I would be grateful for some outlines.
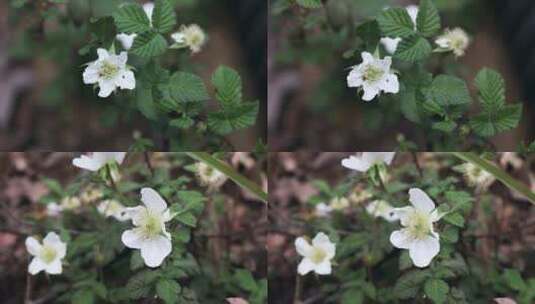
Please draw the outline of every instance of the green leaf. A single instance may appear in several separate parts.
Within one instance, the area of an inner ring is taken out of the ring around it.
[[[485,68],[480,70],[475,79],[475,84],[479,91],[481,97],[481,101],[484,107],[488,110],[495,110],[504,106],[505,102],[505,84],[504,80],[500,74],[492,69]]]
[[[145,12],[141,6],[137,4],[125,4],[117,10],[117,11],[113,16],[116,25],[119,32],[128,33],[142,33],[147,31],[151,29],[150,21]]]
[[[465,81],[459,78],[453,76],[445,75],[438,75],[433,81],[427,97],[431,99],[435,102],[442,106],[457,105],[461,105],[470,103],[471,101],[470,95]]]
[[[506,269],[504,272],[504,277],[509,287],[515,290],[520,291],[524,290],[526,287],[526,285],[520,273],[517,269]]]
[[[75,292],[72,297],[72,304],[91,304],[95,303],[95,297],[93,291],[89,289],[82,289]]]
[[[212,82],[215,87],[216,91],[216,96],[223,106],[223,108],[238,104],[242,101],[242,85],[241,78],[238,73],[234,70],[230,68],[225,66],[220,66],[214,73],[212,77]]]
[[[434,303],[440,304],[445,302],[449,291],[449,287],[447,283],[445,281],[438,279],[430,279],[425,282],[424,289],[425,293],[433,302]]]
[[[258,287],[256,282],[251,272],[245,269],[239,269],[234,273],[234,278],[239,286],[243,289],[250,292],[255,292]]]
[[[451,213],[444,216],[444,220],[449,223],[458,227],[463,228],[465,223],[465,220],[463,216],[459,213]]]
[[[208,100],[210,98],[208,94],[207,90],[203,81],[199,76],[193,74],[182,72],[177,72],[173,74],[170,80],[170,90],[171,96],[175,101],[184,103],[193,102],[199,102]]]
[[[341,304],[360,304],[364,303],[364,295],[361,289],[359,288],[352,288],[343,292],[341,299]]]
[[[386,36],[391,37],[400,37],[404,38],[415,34],[414,24],[406,9],[402,8],[391,8],[384,11],[378,16],[377,20],[382,31]]]
[[[399,277],[394,287],[393,291],[396,297],[400,299],[409,299],[415,297],[420,289],[420,287],[425,280],[430,276],[429,270],[414,270],[410,271]]]
[[[144,57],[153,57],[161,55],[166,52],[168,46],[167,42],[164,37],[160,34],[150,31],[148,31],[138,35],[135,39],[130,52],[139,56]]]
[[[432,51],[432,48],[429,42],[424,38],[420,37],[416,35],[413,35],[402,40],[399,44],[393,57],[406,61],[411,62],[415,62],[424,59],[430,55]]]
[[[153,97],[152,90],[149,86],[148,88],[143,82],[137,86],[135,99],[136,101],[138,110],[147,118],[151,120],[157,120],[158,116],[158,111],[154,102]]]
[[[176,15],[173,7],[168,0],[156,0],[152,18],[153,25],[160,33],[164,34],[170,31],[175,27],[176,23]]]
[[[437,9],[435,5],[432,0],[421,0],[419,6],[419,10],[416,21],[417,29],[424,37],[430,37],[434,35],[439,31],[441,27],[439,14]]]
[[[258,102],[252,102],[250,103],[244,103],[231,108],[224,109],[223,111],[209,114],[207,123],[211,130],[218,134],[225,135],[230,133],[236,130],[248,127],[255,124],[258,113]]]
[[[152,283],[159,277],[159,271],[151,271],[147,270],[138,273],[129,279],[126,285],[126,288],[131,299],[138,299],[147,296],[151,290]]]
[[[448,133],[452,132],[457,126],[457,125],[455,122],[451,121],[443,121],[441,122],[437,122],[432,125],[432,128],[443,132]]]
[[[190,212],[186,212],[175,215],[175,219],[177,220],[185,225],[195,228],[197,225],[197,218]]]
[[[522,104],[503,106],[502,108],[494,112],[485,111],[473,117],[470,121],[470,125],[478,135],[485,137],[490,137],[496,135],[497,133],[506,131],[515,128],[518,124],[521,118],[522,112]]]
[[[455,243],[458,241],[459,237],[459,229],[453,226],[449,226],[445,228],[440,235],[441,239],[449,243]]]
[[[140,269],[144,266],[144,261],[142,257],[141,256],[140,251],[133,251],[133,252],[130,259],[130,269],[133,271]]]
[[[323,5],[322,4],[321,0],[296,0],[296,3],[301,6],[307,8],[319,8]]]
[[[187,129],[191,128],[194,124],[194,120],[191,118],[187,116],[184,116],[177,119],[174,119],[170,121],[170,126],[175,127],[181,129]]]
[[[159,297],[167,304],[173,304],[178,302],[178,295],[180,291],[180,285],[175,281],[167,279],[161,279],[157,282],[156,287],[156,292],[158,296]]]

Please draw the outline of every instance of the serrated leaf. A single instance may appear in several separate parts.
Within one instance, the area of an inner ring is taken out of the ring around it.
[[[445,281],[438,279],[430,279],[425,282],[424,289],[425,294],[434,302],[432,303],[440,304],[445,302],[447,298],[447,295],[449,291],[449,287],[447,283]]]
[[[465,219],[464,218],[461,214],[457,213],[451,213],[444,216],[444,220],[449,223],[458,227],[463,228],[465,223]]]
[[[164,34],[170,31],[175,27],[176,23],[176,15],[173,7],[168,0],[156,0],[152,18],[153,25],[160,33]]]
[[[440,238],[450,243],[456,243],[458,240],[459,236],[459,232],[458,228],[452,226],[448,226],[444,231],[440,234]]]
[[[119,32],[128,33],[142,33],[147,31],[151,29],[150,20],[141,6],[137,4],[126,4],[121,6],[113,16],[116,25]]]
[[[178,299],[178,295],[181,289],[179,284],[175,281],[167,279],[161,279],[157,282],[156,287],[156,292],[158,296],[159,297],[167,304],[172,304],[177,303]]]
[[[519,105],[513,105],[505,106],[494,113],[485,111],[482,113],[474,117],[470,121],[470,127],[479,135],[485,137],[490,137],[495,135],[500,132],[506,131],[515,128],[518,124],[520,120],[522,112],[522,105],[518,104]]]
[[[377,20],[381,29],[385,36],[392,37],[408,37],[416,33],[414,29],[415,26],[411,18],[406,9],[402,8],[391,8],[384,11],[378,16]]]
[[[504,272],[504,277],[506,281],[510,288],[520,291],[525,289],[526,285],[519,271],[515,269],[506,269]]]
[[[175,127],[181,129],[187,129],[193,126],[194,122],[195,121],[191,118],[187,116],[184,116],[177,119],[174,119],[170,121],[170,126]]]
[[[487,111],[500,108],[505,104],[505,84],[504,80],[501,75],[492,69],[484,68],[477,75],[475,79],[475,84],[479,91],[481,97],[481,101],[483,105]]]
[[[185,213],[177,214],[175,217],[175,219],[184,224],[191,227],[195,228],[197,224],[197,218],[190,212],[183,212]]]
[[[139,56],[144,57],[153,57],[161,55],[166,52],[168,46],[167,42],[164,37],[160,34],[150,31],[148,31],[138,35],[135,39],[130,52]]]
[[[471,102],[471,98],[465,81],[459,78],[453,76],[447,75],[438,75],[433,81],[427,97],[431,99],[435,102],[442,106],[456,105],[460,105],[467,104]]]
[[[231,109],[228,109],[220,112],[210,113],[208,117],[208,126],[215,132],[222,135],[225,135],[235,130],[245,128],[255,124],[258,113],[258,102],[253,102],[251,103],[244,103],[236,106]]]
[[[451,121],[441,121],[443,122],[439,122],[433,123],[432,128],[443,132],[448,133],[452,132],[457,126],[457,125],[455,122]]]
[[[406,61],[411,62],[415,62],[424,59],[430,55],[432,51],[432,47],[428,41],[424,38],[420,37],[416,35],[413,35],[402,40],[399,44],[394,55],[397,58]]]
[[[175,72],[170,79],[169,88],[171,96],[175,101],[184,103],[193,102],[199,102],[208,100],[210,98],[203,80],[198,76],[194,74],[183,72]]]
[[[430,276],[429,270],[414,270],[406,273],[398,278],[394,287],[393,291],[396,297],[400,299],[406,299],[413,298],[417,294],[420,289],[421,284]]]
[[[322,4],[321,0],[296,0],[296,3],[301,6],[307,8],[319,8],[323,5]]]
[[[420,34],[425,37],[431,37],[439,31],[441,26],[439,14],[437,9],[433,1],[429,0],[421,0],[419,6],[419,10],[416,21],[417,29]]]
[[[241,78],[238,73],[234,70],[228,67],[224,66],[220,66],[214,73],[212,77],[212,82],[216,89],[216,96],[221,103],[224,108],[228,106],[239,104],[242,100],[242,85]]]

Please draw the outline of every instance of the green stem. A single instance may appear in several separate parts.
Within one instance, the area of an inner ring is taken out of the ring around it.
[[[227,176],[240,186],[246,189],[256,196],[259,199],[266,203],[268,202],[268,194],[261,189],[261,187],[256,184],[237,172],[236,170],[227,164],[215,158],[208,153],[202,152],[186,152],[186,154],[194,159],[205,163],[214,169],[219,171]]]
[[[516,180],[503,170],[492,163],[491,162],[480,157],[476,154],[472,152],[452,152],[452,154],[461,159],[465,161],[473,164],[495,176],[498,180],[514,191],[518,192],[527,198],[531,203],[535,204],[535,193],[530,190],[526,185]]]

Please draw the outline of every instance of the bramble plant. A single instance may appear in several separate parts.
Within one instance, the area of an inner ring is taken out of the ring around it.
[[[31,214],[24,219],[32,228],[25,242],[29,257],[26,301],[46,299],[58,303],[88,304],[93,303],[130,303],[158,298],[163,303],[222,303],[234,298],[253,304],[267,303],[267,279],[257,277],[265,273],[260,269],[250,269],[240,264],[232,254],[214,254],[208,249],[217,237],[218,216],[225,212],[229,195],[220,189],[232,180],[247,179],[237,172],[221,166],[225,163],[208,154],[154,153],[95,152],[72,159],[72,166],[82,169],[79,176],[63,185],[58,180],[43,178],[51,193],[41,198],[45,212]],[[244,186],[243,191],[250,191],[250,203],[258,202],[262,207],[266,194]],[[50,284],[45,293],[38,283],[44,278],[45,272]],[[197,162],[194,158],[211,158],[211,163]],[[210,209],[210,217],[205,217],[206,209]],[[235,160],[243,161],[243,156]]]
[[[40,5],[34,1],[11,0],[11,5],[15,8],[13,18],[19,22],[26,16],[33,16],[43,23],[56,23],[55,27],[44,35],[44,53],[56,63],[62,72],[58,77],[66,75],[72,78],[64,81],[60,79],[52,85],[56,93],[53,97],[59,99],[57,95],[85,89],[76,84],[80,81],[94,89],[94,95],[110,109],[106,114],[108,124],[117,124],[120,117],[129,117],[135,112],[141,113],[149,122],[154,133],[145,145],[149,149],[196,150],[207,147],[220,150],[233,149],[224,138],[231,133],[255,125],[258,113],[258,101],[246,102],[242,94],[242,78],[233,68],[222,65],[212,72],[211,85],[216,93],[211,94],[207,84],[196,74],[202,66],[191,62],[191,54],[199,53],[210,40],[199,24],[180,24],[175,11],[177,6],[190,9],[197,5],[197,1],[167,0],[158,0],[140,5],[137,1],[123,0],[96,0],[50,1]],[[32,49],[31,32],[36,28],[33,19],[27,33],[23,33],[11,51],[14,58],[29,56],[22,49]],[[207,107],[207,101],[216,100],[218,107]],[[73,49],[78,49],[78,56],[69,61]]]
[[[521,203],[535,204],[535,194],[495,164],[493,160],[499,160],[504,167],[513,166],[519,169],[529,165],[533,159],[529,154],[524,160],[514,153],[488,154],[483,158],[473,153],[430,153],[424,154],[364,152],[341,161],[341,165],[348,170],[348,177],[331,186],[324,180],[312,181],[320,193],[310,198],[308,209],[312,211],[305,223],[305,236],[295,238],[296,292],[294,298],[298,300],[316,299],[320,302],[350,304],[371,303],[490,303],[493,299],[506,298],[512,303],[529,304],[535,300],[535,277],[527,278],[529,266],[523,270],[512,256],[500,255],[498,248],[481,256],[482,238],[493,237],[486,220],[493,217],[495,198],[501,192],[509,190]],[[333,199],[349,201],[341,208],[329,208]],[[501,232],[496,232],[495,248],[506,244],[501,242]],[[310,237],[314,237],[311,244],[306,239]],[[523,233],[520,229],[510,233]]]
[[[506,87],[503,77],[494,69],[482,68],[472,82],[477,89],[477,113],[473,110],[475,102],[469,91],[469,85],[455,74],[461,68],[454,60],[464,55],[471,39],[465,31],[458,27],[450,29],[442,27],[440,15],[435,3],[440,2],[445,6],[445,1],[421,0],[418,6],[412,5],[406,8],[388,7],[388,1],[370,1],[366,4],[361,1],[277,0],[273,6],[274,14],[294,14],[302,29],[297,30],[299,39],[289,40],[288,57],[303,53],[299,56],[320,57],[325,61],[330,56],[317,50],[323,48],[341,54],[345,62],[353,65],[347,75],[347,88],[356,88],[357,98],[370,103],[383,111],[401,113],[405,119],[414,123],[417,128],[426,131],[425,148],[435,151],[474,148],[493,148],[488,140],[497,134],[517,128],[522,114],[522,103],[506,103]],[[366,17],[366,11],[379,11],[375,17]],[[292,61],[281,54],[281,60]],[[332,78],[328,81],[344,81]],[[416,148],[415,144],[411,142],[410,147]],[[292,48],[292,42],[297,45]],[[310,48],[310,52],[303,51]]]

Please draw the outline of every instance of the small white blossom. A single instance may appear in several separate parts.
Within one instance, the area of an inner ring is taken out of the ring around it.
[[[327,217],[332,211],[332,207],[327,204],[323,202],[321,202],[315,206],[315,215],[318,217]]]
[[[202,28],[196,24],[192,24],[187,26],[182,24],[179,31],[172,34],[171,37],[175,43],[170,48],[184,48],[189,47],[192,53],[199,53],[206,41],[206,35]]]
[[[464,174],[465,178],[470,186],[476,186],[476,191],[480,192],[486,190],[493,184],[496,179],[493,175],[477,166],[471,163],[466,163],[461,166],[461,170]]]
[[[62,260],[66,254],[66,243],[62,242],[59,236],[54,232],[49,232],[43,240],[42,244],[33,237],[28,237],[25,242],[26,247],[28,252],[34,257],[29,265],[28,270],[30,274],[34,275],[44,270],[48,274],[62,274]]]
[[[380,43],[384,46],[386,51],[391,54],[393,54],[396,52],[398,44],[402,41],[402,38],[398,37],[393,38],[387,37],[385,37],[380,39]],[[414,25],[415,30],[416,28],[416,21],[419,10],[418,6],[414,5],[410,5],[406,7],[406,9]]]
[[[470,43],[470,39],[467,34],[463,29],[459,28],[455,28],[452,30],[446,29],[444,33],[435,40],[435,42],[439,47],[436,51],[443,52],[452,51],[456,57],[463,56]]]
[[[106,217],[113,217],[119,221],[125,221],[129,220],[129,218],[127,210],[121,203],[115,200],[104,200],[99,204],[97,208],[98,212],[102,214]]]
[[[46,212],[47,216],[54,217],[59,216],[63,210],[63,209],[60,205],[55,202],[52,202],[46,205]]]
[[[371,193],[365,189],[364,189],[357,187],[352,192],[349,197],[350,202],[357,205],[364,202],[369,199],[373,196],[372,193]]]
[[[93,171],[97,171],[109,163],[114,163],[121,164],[125,158],[126,152],[94,152],[89,155],[81,155],[80,157],[73,159],[72,164],[77,167],[88,170]]]
[[[99,88],[100,88],[98,96],[102,98],[105,98],[111,95],[117,88],[131,90],[135,89],[136,81],[134,73],[130,70],[126,64],[128,59],[128,55],[126,52],[122,52],[118,55],[110,53],[104,49],[101,48],[97,49],[98,59],[95,61],[88,64],[83,74],[83,80],[85,84],[98,84]]]
[[[80,200],[84,203],[91,203],[99,199],[104,195],[101,189],[90,187],[88,188],[87,188],[82,192],[80,196]]]
[[[332,210],[336,210],[340,211],[345,209],[349,207],[350,205],[350,203],[348,199],[344,197],[334,197],[330,202],[329,204]]]
[[[362,172],[368,171],[371,167],[375,165],[384,163],[390,165],[395,155],[395,152],[364,152],[359,155],[355,156],[352,155],[348,158],[343,159],[341,164],[344,167]]]
[[[81,207],[82,206],[82,202],[81,201],[78,197],[74,196],[67,196],[63,198],[61,202],[60,207],[62,211],[67,210],[75,210]]]
[[[395,208],[393,207],[387,202],[383,200],[376,200],[374,201],[373,201],[366,207],[366,211],[371,215],[375,217],[381,217],[384,219],[389,222],[394,222],[399,220],[399,216],[397,213]]]
[[[411,188],[409,191],[411,206],[396,209],[396,212],[399,216],[401,224],[404,228],[394,231],[390,236],[390,242],[397,248],[409,250],[409,255],[415,266],[420,267],[427,267],[435,256],[439,253],[440,249],[439,235],[434,230],[433,223],[438,221],[441,217],[432,199],[423,191],[417,188]]]
[[[380,95],[382,91],[386,93],[399,93],[399,84],[397,76],[391,69],[392,58],[387,56],[383,59],[376,58],[371,54],[367,52],[363,52],[361,55],[363,62],[358,65],[353,67],[347,77],[347,83],[348,87],[362,87],[364,94],[362,98],[365,101],[372,101],[376,96]]]
[[[130,34],[123,33],[119,33],[116,37],[116,38],[122,45],[125,50],[130,50],[136,37],[138,35],[134,33]],[[150,22],[150,23],[152,27],[152,16],[154,8],[154,3],[150,2],[143,5],[143,8]]]
[[[203,162],[196,163],[197,175],[202,184],[208,186],[213,189],[217,189],[225,183],[228,178],[226,175]]]
[[[127,208],[127,214],[130,217],[135,228],[124,231],[121,238],[126,247],[136,249],[140,249],[142,258],[147,266],[152,267],[156,267],[160,266],[165,258],[170,254],[172,249],[171,236],[166,229],[165,223],[171,220],[172,216],[164,199],[152,188],[143,188],[141,191],[141,200],[145,206],[139,206],[131,208]]]
[[[327,235],[320,231],[314,238],[311,245],[304,237],[300,237],[295,240],[295,246],[298,253],[304,257],[298,266],[298,273],[301,275],[305,275],[311,271],[313,271],[319,275],[326,275],[331,274],[332,270],[331,261],[335,255],[335,244],[330,241]]]

